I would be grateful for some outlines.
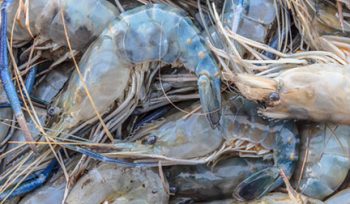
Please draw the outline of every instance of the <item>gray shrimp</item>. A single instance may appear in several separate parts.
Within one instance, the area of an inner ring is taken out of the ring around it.
[[[309,124],[301,126],[301,151],[300,160],[294,178],[295,187],[299,189],[304,194],[312,198],[323,199],[335,192],[345,179],[350,169],[350,126],[330,124]]]
[[[150,169],[134,168],[123,168],[108,164],[103,164],[91,170],[84,176],[80,178],[69,194],[66,201],[67,204],[83,203],[87,204],[104,203],[106,200],[109,203],[136,203],[147,203],[151,204],[156,203],[162,204],[163,203],[168,203],[169,198],[163,187],[161,178],[154,172]]]
[[[248,101],[235,99],[228,102],[223,108],[222,126],[219,130],[210,128],[206,123],[204,116],[196,114],[184,117],[184,113],[180,112],[166,116],[163,120],[146,125],[138,130],[133,137],[138,138],[135,142],[118,142],[113,146],[117,148],[122,152],[114,152],[109,154],[118,157],[122,157],[125,152],[129,154],[134,153],[147,158],[147,156],[158,155],[180,159],[193,159],[207,156],[224,146],[222,153],[235,153],[241,157],[252,157],[273,160],[275,165],[271,168],[267,168],[252,175],[245,180],[233,190],[235,197],[242,200],[247,200],[258,198],[282,184],[283,182],[280,176],[280,170],[283,170],[287,177],[291,177],[298,157],[298,144],[297,131],[294,123],[290,122],[271,123],[259,117],[257,113],[257,105]]]
[[[52,58],[58,61],[62,61],[68,57],[64,54],[67,50],[56,54],[51,53],[61,47],[67,48],[67,40],[65,34],[63,20],[62,22],[61,8],[63,11],[64,21],[68,36],[73,50],[78,51],[84,51],[98,36],[108,24],[111,21],[118,16],[119,12],[111,3],[106,0],[85,0],[83,4],[77,4],[75,0],[62,0],[58,1],[54,0],[50,1],[44,0],[34,0],[26,1],[28,7],[26,11],[19,7],[21,0],[15,0],[8,8],[8,33],[13,39],[13,46],[19,47],[31,41],[33,37],[37,37],[35,49],[39,52],[50,48],[50,56],[44,56]],[[16,16],[21,9],[21,14],[17,17]],[[41,52],[45,55],[49,52]],[[14,23],[13,36],[12,29]],[[57,56],[51,56],[52,55],[59,55]]]
[[[85,91],[85,83],[98,112],[102,114],[107,112],[116,100],[122,100],[126,91],[130,87],[129,80],[137,73],[143,73],[143,70],[132,69],[133,65],[145,62],[159,60],[168,63],[179,61],[184,64],[186,68],[196,73],[198,77],[198,85],[202,109],[207,115],[212,127],[218,126],[221,115],[221,92],[220,71],[215,61],[192,22],[184,16],[184,12],[162,4],[154,4],[140,7],[126,12],[108,26],[99,37],[88,49],[83,56],[79,65],[82,79],[78,72],[74,72],[65,91],[58,97],[53,106],[61,110],[52,128],[54,129],[66,131],[83,121],[93,118],[96,114],[90,100]]]
[[[88,46],[103,30],[111,20],[118,16],[118,11],[112,4],[104,0],[88,0],[84,1],[84,4],[78,4],[73,0],[50,1],[42,0],[31,0],[28,5],[29,6],[27,16],[22,12],[19,19],[14,28],[13,40],[15,45],[32,40],[31,33],[34,37],[39,36],[45,40],[50,40],[62,46],[67,46],[60,9],[63,9],[65,22],[68,35],[72,44],[72,48],[79,50]],[[8,12],[9,24],[8,33],[11,33],[12,23],[16,18],[16,14],[20,0],[14,0],[13,4],[9,5]],[[25,27],[25,17],[28,17],[29,23],[29,28]]]

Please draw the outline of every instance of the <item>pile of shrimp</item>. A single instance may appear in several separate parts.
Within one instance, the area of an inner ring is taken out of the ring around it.
[[[0,197],[0,203],[67,203],[71,204],[88,203],[261,203],[347,203],[350,197],[350,2],[345,0],[83,0],[0,0]]]

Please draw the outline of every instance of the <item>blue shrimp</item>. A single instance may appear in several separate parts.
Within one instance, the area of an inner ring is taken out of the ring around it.
[[[55,49],[59,46],[67,47],[67,41],[65,36],[64,27],[60,10],[62,9],[68,36],[69,36],[73,50],[84,51],[90,44],[100,34],[107,24],[119,14],[116,8],[112,4],[105,0],[85,0],[83,4],[77,4],[75,0],[50,1],[44,0],[31,0],[28,6],[28,13],[25,15],[20,15],[18,20],[16,18],[16,14],[20,0],[14,0],[14,3],[8,8],[9,20],[10,23],[7,28],[8,33],[12,33],[12,22],[16,20],[20,22],[15,24],[13,34],[13,42],[14,46],[19,46],[32,40],[33,37],[37,37],[45,42],[48,41],[54,44]],[[26,20],[29,20],[28,27],[23,26]]]
[[[9,70],[8,58],[7,49],[7,13],[6,8],[13,2],[9,0],[4,0],[1,5],[1,20],[0,47],[0,75],[3,86],[15,116],[21,128],[25,135],[27,142],[34,142],[30,132],[25,119],[21,106],[20,101],[17,94],[16,89],[12,81]],[[29,144],[33,151],[36,151],[36,148],[34,144]]]
[[[206,114],[213,129],[218,126],[221,116],[221,88],[220,71],[214,59],[198,31],[189,18],[185,17],[182,11],[160,4],[154,4],[140,7],[124,13],[110,24],[93,44],[88,49],[83,56],[79,64],[82,80],[78,72],[74,72],[69,82],[66,90],[59,97],[53,105],[61,111],[57,121],[52,125],[52,129],[56,129],[66,131],[83,121],[89,120],[95,116],[90,100],[85,91],[85,84],[88,89],[91,97],[94,101],[97,111],[102,114],[108,111],[111,106],[117,100],[121,100],[125,92],[129,86],[129,81],[133,66],[140,63],[158,60],[168,63],[174,63],[176,60],[182,62],[186,68],[196,73],[198,77],[198,83],[200,98],[202,109]]]
[[[166,115],[164,121],[153,122],[151,126],[140,128],[133,138],[128,140],[136,142],[119,142],[112,146],[121,151],[131,153],[142,153],[145,159],[149,155],[159,155],[173,158],[184,159],[200,158],[212,153],[225,144],[225,150],[236,153],[241,157],[265,158],[274,161],[274,165],[260,170],[248,176],[229,191],[237,198],[241,200],[249,200],[261,197],[281,185],[283,181],[280,173],[281,169],[287,177],[290,177],[294,171],[298,156],[298,143],[296,127],[293,122],[286,122],[272,123],[259,117],[257,113],[257,105],[251,102],[244,100],[240,102],[236,99],[229,103],[225,104],[221,130],[211,128],[203,116],[195,114],[185,118],[183,117],[184,113],[178,112],[174,114]],[[69,148],[84,154],[100,161],[108,161],[113,159],[85,148],[74,146],[74,148]],[[118,158],[118,152],[115,152],[114,157]]]

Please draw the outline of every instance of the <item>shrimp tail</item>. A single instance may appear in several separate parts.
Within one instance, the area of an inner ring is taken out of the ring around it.
[[[257,172],[241,182],[235,189],[233,195],[235,197],[239,200],[249,200],[258,199],[265,195],[265,194],[269,192],[283,183],[283,181],[280,175],[280,171],[279,168],[275,167],[270,167]]]

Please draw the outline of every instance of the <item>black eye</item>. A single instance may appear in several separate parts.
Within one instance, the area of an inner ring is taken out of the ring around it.
[[[57,107],[51,106],[47,111],[48,115],[53,117],[54,116],[58,115],[60,112],[59,108]]]
[[[276,101],[280,100],[280,97],[278,93],[276,92],[274,92],[269,95],[269,100],[273,102]]]
[[[147,145],[152,145],[156,143],[157,139],[157,137],[153,135],[146,137],[143,141],[142,139],[142,144]]]

